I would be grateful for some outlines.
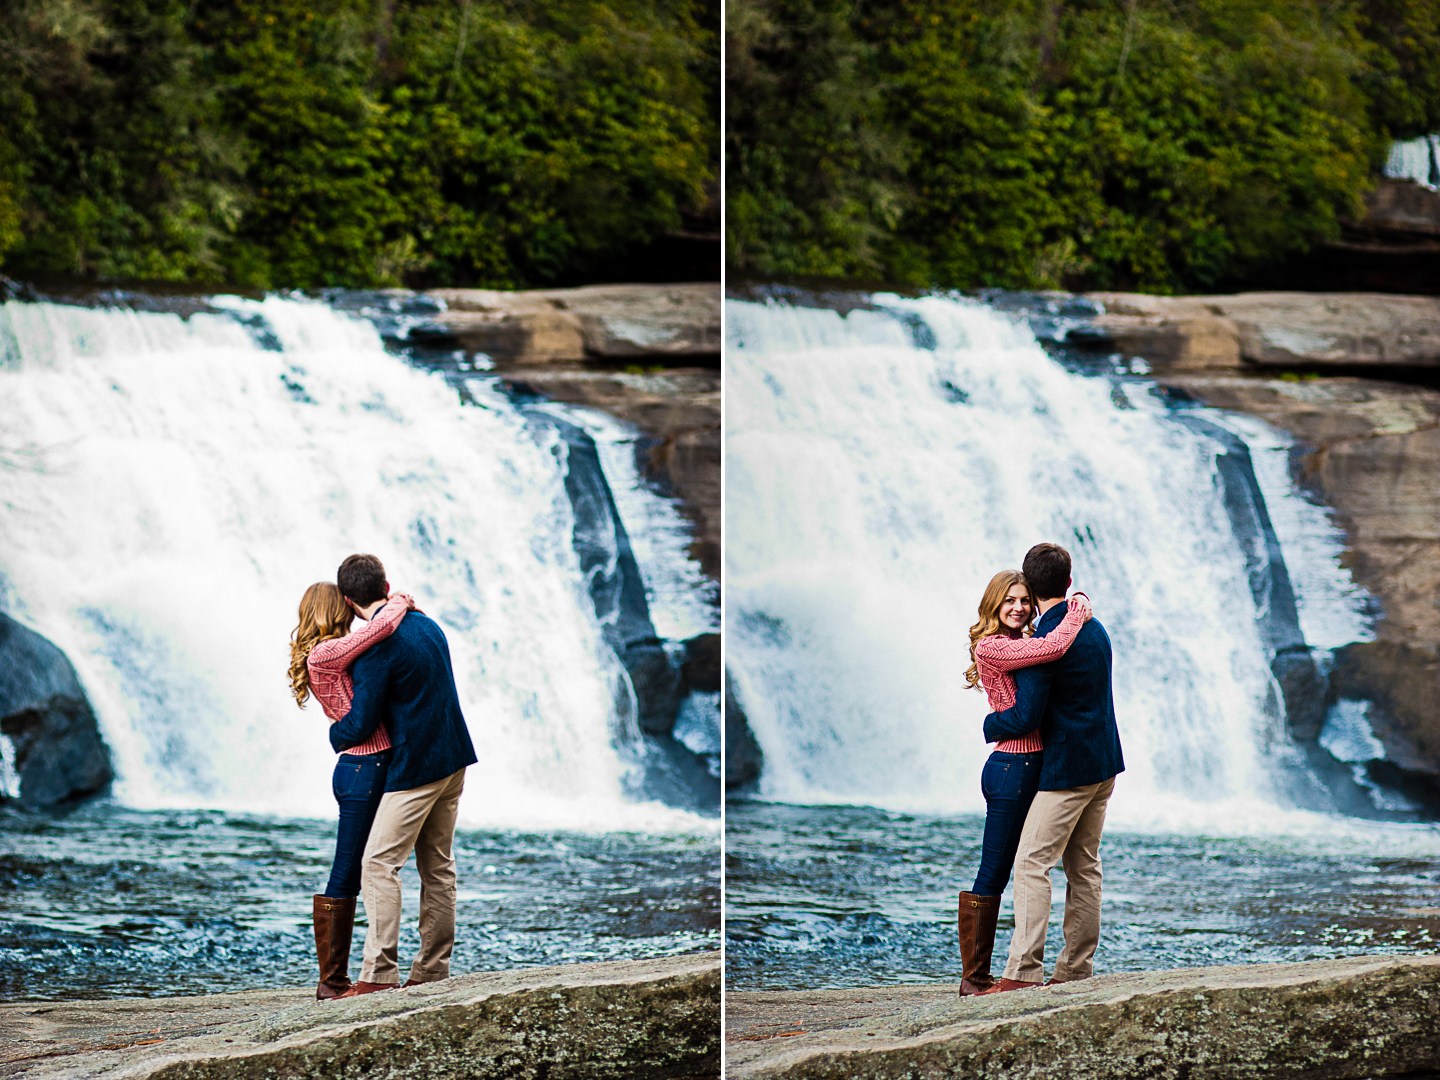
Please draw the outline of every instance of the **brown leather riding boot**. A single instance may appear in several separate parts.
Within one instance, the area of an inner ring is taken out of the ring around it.
[[[316,995],[318,1001],[341,997],[352,986],[348,973],[356,898],[334,898],[316,894],[313,898],[313,923],[320,976]]]
[[[1001,896],[982,896],[963,891],[959,896],[957,925],[962,962],[961,996],[978,995],[990,989],[995,983],[990,968]]]

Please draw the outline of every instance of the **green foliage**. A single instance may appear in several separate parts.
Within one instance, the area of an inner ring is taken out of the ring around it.
[[[716,35],[696,0],[557,0],[538,6],[479,0],[22,0],[0,12],[0,254],[5,272],[220,282],[266,288],[443,282],[512,287],[577,276],[679,224],[681,210],[701,203],[704,184],[716,170],[716,102],[702,79],[715,68]]]
[[[1440,95],[1427,79],[1440,79],[1440,1],[1362,3],[1309,0],[901,0],[851,7],[824,0],[731,0],[729,52],[728,116],[728,256],[738,270],[768,275],[857,275],[904,284],[955,287],[1121,287],[1163,292],[1198,289],[1257,270],[1338,234],[1340,218],[1356,213],[1392,135],[1440,128]],[[850,232],[834,229],[838,206]],[[827,169],[843,175],[826,187]]]
[[[1365,55],[1369,66],[1363,77],[1365,90],[1371,101],[1376,121],[1398,139],[1408,139],[1440,131],[1440,6],[1433,0],[1370,0],[1361,6],[1358,24],[1371,46]]]
[[[772,272],[799,272],[834,276],[879,274],[885,264],[881,249],[901,218],[904,173],[910,153],[904,132],[886,121],[887,99],[870,46],[859,39],[851,23],[852,5],[844,0],[731,0],[727,10],[727,92],[731,110],[727,136],[727,257],[734,265]]]

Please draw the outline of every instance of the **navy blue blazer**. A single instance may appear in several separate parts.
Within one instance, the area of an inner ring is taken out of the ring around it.
[[[458,701],[447,642],[438,625],[419,611],[410,611],[391,635],[365,650],[353,663],[354,696],[349,713],[330,727],[330,740],[337,753],[367,741],[383,720],[394,748],[384,791],[412,790],[446,777],[478,761]]]
[[[1053,662],[1014,670],[1017,698],[1014,707],[985,717],[984,734],[987,741],[996,742],[1040,729],[1044,750],[1039,779],[1039,790],[1063,790],[1102,782],[1125,770],[1113,703],[1111,679],[1112,654],[1110,640],[1099,620],[1092,617],[1082,628],[1066,654]],[[1063,602],[1048,609],[1037,624],[1036,636],[1047,636],[1062,621],[1068,606]]]

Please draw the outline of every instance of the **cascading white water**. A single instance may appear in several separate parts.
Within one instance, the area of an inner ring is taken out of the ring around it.
[[[288,639],[301,593],[355,550],[380,555],[394,588],[409,591],[447,633],[461,699],[480,761],[468,774],[461,819],[467,826],[648,829],[695,828],[692,814],[626,799],[624,746],[639,737],[624,670],[601,638],[571,544],[572,513],[564,491],[564,442],[476,380],[477,405],[463,406],[441,376],[418,371],[385,352],[374,327],[319,303],[276,298],[260,302],[221,297],[212,304],[230,312],[177,315],[13,302],[0,307],[0,467],[6,508],[0,522],[4,609],[65,649],[78,668],[116,759],[118,798],[137,807],[200,806],[279,814],[333,816],[324,715],[314,703],[301,712],[287,693]]]
[[[1384,167],[1384,176],[1394,179],[1410,180],[1432,190],[1437,190],[1437,167],[1436,146],[1440,138],[1433,134],[1420,138],[1392,143]]]
[[[1114,645],[1116,701],[1127,767],[1111,807],[1112,820],[1137,826],[1247,830],[1298,814],[1280,812],[1275,772],[1297,757],[1273,705],[1274,688],[1241,553],[1222,503],[1212,441],[1173,421],[1143,386],[1073,375],[1048,357],[1027,328],[971,300],[878,296],[879,310],[833,311],[744,302],[727,304],[726,657],[740,702],[765,753],[761,795],[790,802],[852,802],[931,812],[980,811],[979,772],[987,753],[980,731],[986,699],[964,687],[969,628],[985,583],[1000,569],[1016,567],[1031,544],[1054,540],[1072,551],[1075,586],[1089,593]],[[1318,645],[1333,647],[1364,634],[1359,598],[1332,556],[1339,546],[1322,510],[1288,492],[1274,525],[1296,576],[1302,626],[1323,628]],[[1284,440],[1250,430],[1266,495],[1284,484]]]
[[[645,579],[649,614],[660,637],[676,641],[720,629],[714,584],[706,581],[698,564],[689,558],[688,549],[693,538],[692,529],[672,503],[655,497],[640,475],[635,453],[637,431],[604,412],[550,403],[537,408],[581,427],[593,440],[636,559]]]

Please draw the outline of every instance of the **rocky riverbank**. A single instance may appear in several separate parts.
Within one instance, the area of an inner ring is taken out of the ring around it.
[[[1302,449],[1294,461],[1297,475],[1334,513],[1348,540],[1346,560],[1355,581],[1380,601],[1375,640],[1341,649],[1330,677],[1330,698],[1370,702],[1368,716],[1386,756],[1369,765],[1371,774],[1432,805],[1440,805],[1440,715],[1433,704],[1440,696],[1440,298],[1375,294],[1258,293],[1208,297],[1163,297],[1098,292],[1087,296],[1104,310],[1071,339],[1147,360],[1161,385],[1202,403],[1259,417],[1294,436]]]
[[[1219,1080],[1425,1076],[1440,1068],[1440,956],[1354,958],[1306,963],[1208,968],[1097,976],[1091,980],[981,998],[958,998],[955,986],[933,984],[847,990],[733,993],[727,994],[727,1077],[800,1079],[973,1077],[1009,1080],[1062,1076],[1076,1080]]]
[[[439,983],[339,1002],[315,1002],[311,988],[130,1001],[0,1004],[0,1076],[38,1080],[102,1077],[240,1080],[252,1077],[324,1078],[403,1077],[425,1080],[457,1078],[667,1080],[719,1077],[720,963],[716,953],[662,959],[526,969],[459,976]]]

